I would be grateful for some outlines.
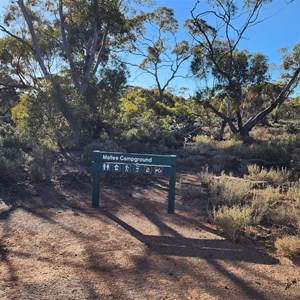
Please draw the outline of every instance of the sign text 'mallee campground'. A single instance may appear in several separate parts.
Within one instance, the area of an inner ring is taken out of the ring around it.
[[[93,151],[93,157],[92,155],[93,164],[92,168],[93,174],[93,188],[92,203],[93,207],[99,207],[100,179],[100,173],[106,172],[127,173],[150,174],[157,176],[168,176],[169,178],[168,212],[169,213],[174,213],[175,194],[176,172],[176,155],[159,155],[143,154],[127,153],[109,152]]]

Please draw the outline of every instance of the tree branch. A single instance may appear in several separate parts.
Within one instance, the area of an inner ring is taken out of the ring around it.
[[[65,28],[65,21],[64,23],[65,17],[63,11],[63,2],[60,0],[59,3],[59,9],[60,23],[60,27],[62,39],[63,49],[66,57],[69,63],[70,67],[71,74],[74,84],[78,91],[80,88],[80,86],[78,80],[78,76],[77,76],[74,64],[70,50],[69,44],[67,40]]]
[[[34,51],[34,48],[26,41],[20,37],[17,36],[9,31],[2,25],[0,25],[0,30],[14,38],[19,41],[27,47],[33,51]]]
[[[299,68],[297,69],[296,69],[292,77],[280,93],[274,102],[273,102],[265,109],[249,120],[247,122],[244,126],[244,129],[248,130],[249,131],[261,120],[267,115],[274,109],[285,101],[292,91],[292,87],[293,85],[297,80],[300,73],[300,68]]]
[[[209,108],[210,109],[218,116],[222,119],[227,122],[231,129],[233,133],[237,133],[238,131],[237,129],[229,117],[224,114],[217,109],[211,104],[207,101],[206,100],[203,104],[205,108]]]
[[[43,74],[45,77],[49,77],[51,75],[50,74],[46,67],[42,58],[41,50],[39,45],[38,41],[33,24],[32,19],[29,14],[24,4],[24,1],[22,0],[17,0],[17,2],[19,6],[27,24],[28,28],[30,32],[34,47],[34,54],[38,62]]]

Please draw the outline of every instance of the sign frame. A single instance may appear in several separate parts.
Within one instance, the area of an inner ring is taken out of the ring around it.
[[[174,214],[175,198],[176,174],[176,169],[177,155],[164,155],[144,154],[132,153],[110,152],[105,152],[94,150],[92,154],[92,179],[93,183],[92,188],[92,207],[99,207],[100,185],[100,174],[102,173],[111,172],[128,174],[132,173],[139,174],[150,174],[156,176],[165,176],[169,177],[168,207],[166,211],[170,214]]]

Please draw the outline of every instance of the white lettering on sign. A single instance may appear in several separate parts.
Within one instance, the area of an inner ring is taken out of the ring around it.
[[[103,155],[103,160],[117,161],[120,159],[118,158],[120,157],[111,155],[103,154]]]
[[[121,157],[120,155],[120,161],[135,163],[142,163],[140,162],[147,163],[152,163],[152,157],[145,158],[139,157],[127,157],[122,155]]]
[[[122,155],[120,156],[111,155],[103,154],[102,159],[108,161],[119,161],[119,160],[123,162],[138,163],[152,163],[152,157],[130,157]]]

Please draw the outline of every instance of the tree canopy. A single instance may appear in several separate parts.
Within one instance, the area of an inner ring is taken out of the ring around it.
[[[204,10],[200,0],[196,0],[191,10],[191,17],[185,23],[193,42],[178,39],[178,23],[171,8],[160,7],[144,12],[137,9],[138,5],[151,5],[151,1],[99,0],[49,0],[18,0],[10,2],[0,24],[3,35],[0,39],[0,114],[11,120],[34,138],[55,140],[59,147],[78,145],[85,140],[98,138],[104,133],[122,137],[125,129],[129,132],[135,132],[136,137],[150,136],[149,131],[164,132],[184,131],[188,128],[195,132],[195,127],[214,124],[219,126],[219,138],[223,137],[226,126],[235,135],[249,142],[251,129],[272,113],[276,120],[276,112],[283,103],[289,99],[299,82],[300,64],[300,43],[291,51],[283,50],[283,70],[280,82],[273,82],[270,77],[268,57],[262,53],[252,53],[245,49],[240,49],[240,43],[250,27],[259,26],[259,15],[263,6],[271,2],[267,0],[243,1],[207,0],[208,9]],[[173,80],[178,77],[184,78],[183,67],[189,61],[191,66],[192,76],[206,85],[188,99],[172,95],[169,89]],[[142,73],[146,73],[154,78],[156,89],[133,91],[127,83],[131,66],[138,67]],[[149,126],[150,122],[156,122],[156,126]],[[134,59],[123,60],[128,55]]]

